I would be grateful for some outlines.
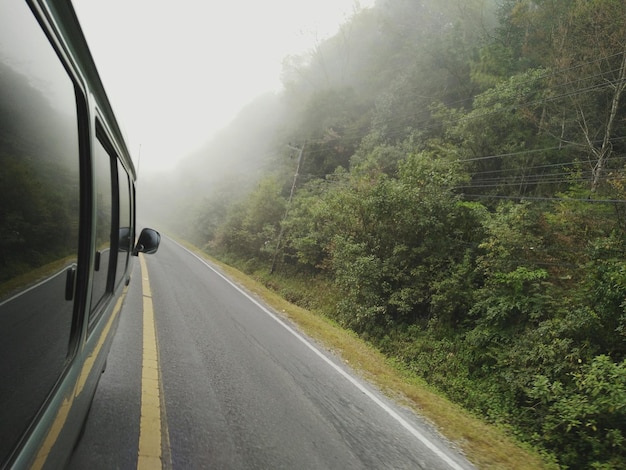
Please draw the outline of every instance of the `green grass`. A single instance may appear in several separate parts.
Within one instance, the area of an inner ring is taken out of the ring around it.
[[[239,270],[216,260],[192,245],[181,242],[194,252],[221,268],[230,278],[250,292],[261,298],[276,311],[289,319],[307,335],[334,352],[364,378],[377,386],[389,396],[404,405],[409,407],[435,425],[439,432],[460,449],[474,465],[481,469],[508,469],[515,470],[559,468],[544,461],[538,453],[518,442],[504,430],[496,426],[489,424],[448,400],[418,377],[387,358],[352,332],[344,329],[328,318],[290,303],[275,291],[283,290],[294,291],[297,281],[286,279],[284,285],[279,277],[273,277],[272,290]],[[259,275],[266,281],[266,275]]]

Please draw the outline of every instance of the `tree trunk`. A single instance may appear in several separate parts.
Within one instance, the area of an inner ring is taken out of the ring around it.
[[[612,152],[611,136],[620,101],[621,95],[626,87],[626,49],[622,54],[622,60],[618,79],[613,86],[614,90],[612,100],[611,109],[607,123],[601,147],[600,149],[596,149],[590,141],[587,135],[588,142],[592,145],[592,151],[596,156],[597,160],[592,172],[592,180],[591,191],[595,192],[600,182],[606,163]]]

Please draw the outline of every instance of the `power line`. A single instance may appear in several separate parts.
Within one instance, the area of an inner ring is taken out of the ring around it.
[[[521,202],[526,201],[548,201],[571,202],[581,202],[593,204],[593,203],[600,204],[622,204],[626,203],[626,200],[616,199],[602,199],[580,198],[545,197],[537,196],[510,196],[496,195],[474,194],[461,194],[460,196],[463,198],[488,199],[512,200]]]

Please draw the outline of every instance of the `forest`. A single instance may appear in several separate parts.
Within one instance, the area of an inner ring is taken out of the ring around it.
[[[626,469],[626,33],[626,5],[623,0],[379,0],[374,8],[357,10],[335,36],[319,42],[308,54],[284,59],[283,92],[253,102],[213,143],[187,159],[177,176],[159,184],[167,198],[158,207],[171,219],[168,229],[222,260],[255,275],[293,302],[330,318],[359,335],[463,407],[507,429],[561,468]],[[175,197],[166,187],[185,181]]]
[[[79,183],[77,136],[74,140],[66,136],[76,136],[75,118],[62,112],[57,101],[47,99],[45,94],[30,84],[28,78],[0,61],[0,87],[11,92],[0,96],[0,187],[2,198],[0,209],[0,298],[4,297],[23,282],[20,277],[52,262],[75,255],[78,243]],[[12,280],[15,285],[6,284]]]

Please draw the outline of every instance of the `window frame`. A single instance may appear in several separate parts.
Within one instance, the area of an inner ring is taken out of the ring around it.
[[[106,285],[103,293],[97,298],[93,297],[93,281],[90,295],[91,299],[88,316],[88,335],[92,332],[110,303],[117,286],[115,282],[119,245],[118,237],[112,236],[119,231],[119,181],[117,169],[118,154],[115,150],[100,119],[96,116],[95,123],[95,130],[93,142],[93,150],[90,179],[93,183],[94,189],[97,185],[95,170],[96,149],[99,144],[108,158],[111,187],[110,188],[112,198],[111,205],[111,228],[109,236],[110,250],[106,278]],[[96,243],[97,220],[91,220],[92,233],[89,238],[92,242],[91,250],[95,260],[97,248]],[[92,192],[92,204],[95,209],[97,202],[95,192]],[[95,265],[92,265],[90,274],[93,276]],[[93,210],[92,218],[95,219],[97,211]]]
[[[119,241],[119,236],[115,238],[118,242],[115,275],[120,274],[119,278],[114,278],[113,290],[115,291],[125,279],[130,261],[130,254],[134,245],[134,238],[133,229],[134,227],[132,206],[133,208],[133,199],[131,185],[131,177],[122,161],[118,156],[115,167],[117,180],[117,205],[118,215],[117,220],[118,224],[117,231],[118,235],[121,228],[122,203],[128,204],[127,208],[129,235],[130,241],[127,252],[120,250]],[[125,192],[127,198],[124,202],[122,199],[122,192],[121,188],[124,183],[126,187]],[[119,261],[123,258],[124,265],[122,269]],[[124,257],[119,255],[126,252]]]

